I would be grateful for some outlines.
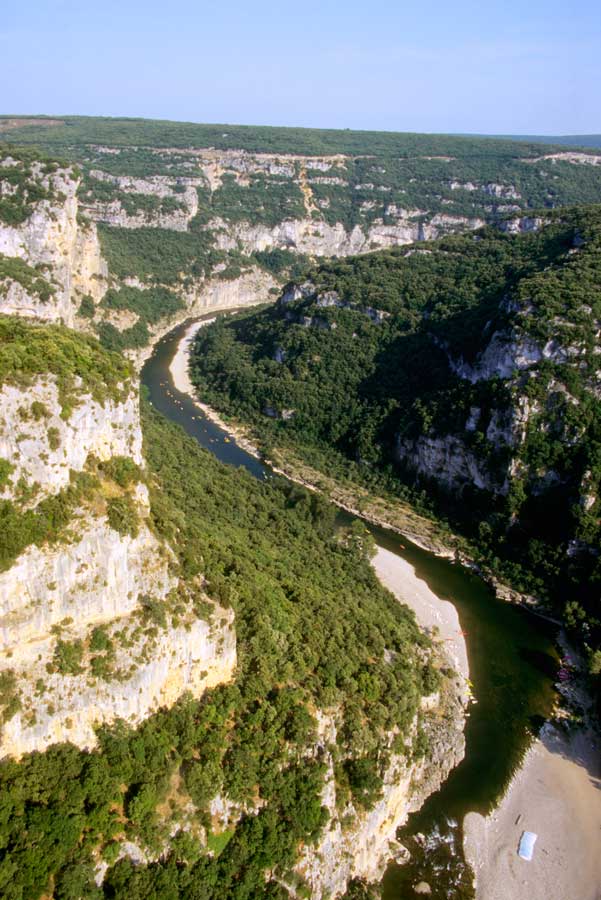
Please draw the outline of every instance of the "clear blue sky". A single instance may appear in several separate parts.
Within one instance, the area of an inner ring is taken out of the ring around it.
[[[139,116],[193,121],[419,131],[548,134],[601,132],[601,3],[597,0],[568,3],[564,0],[468,0],[412,2],[274,0],[161,0],[4,0],[0,23],[0,112]]]

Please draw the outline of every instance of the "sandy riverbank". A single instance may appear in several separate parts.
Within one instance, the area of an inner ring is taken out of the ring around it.
[[[176,352],[170,365],[170,370],[175,388],[183,393],[190,394],[194,399],[195,389],[189,377],[189,357],[192,344],[196,335],[201,328],[214,322],[216,317],[212,317],[201,321],[193,322],[186,331],[179,342]]]
[[[585,728],[570,736],[548,723],[532,746],[498,808],[487,817],[471,812],[464,820],[465,856],[476,874],[477,900],[601,900],[601,750],[598,735]],[[441,640],[457,671],[468,679],[468,657],[456,609],[450,602],[440,600],[416,574],[410,563],[387,550],[379,547],[373,563],[380,580],[401,601],[413,609],[420,624],[431,632],[436,625]],[[518,843],[524,829],[538,833],[533,862],[522,861],[517,854]]]
[[[601,896],[601,788],[598,737],[584,729],[569,737],[548,723],[531,748],[499,807],[486,818],[474,813],[467,815],[464,825],[466,855],[476,874],[478,900],[599,900]],[[538,836],[532,861],[528,863],[517,856],[517,847],[523,830],[534,831]]]
[[[418,577],[414,568],[408,561],[386,549],[379,547],[372,563],[380,580],[398,599],[413,610],[420,625],[442,643],[445,651],[458,674],[462,676],[465,683],[467,696],[467,680],[469,676],[469,668],[466,644],[461,628],[457,611],[453,604],[438,597],[432,592],[426,582]]]
[[[203,327],[215,321],[215,316],[201,321],[193,322],[186,331],[180,341],[169,368],[175,388],[179,391],[188,395],[199,409],[213,422],[221,428],[236,441],[239,446],[248,453],[257,458],[261,458],[258,448],[238,429],[225,422],[215,410],[200,401],[196,395],[196,390],[189,376],[189,362],[191,346],[198,331]]]

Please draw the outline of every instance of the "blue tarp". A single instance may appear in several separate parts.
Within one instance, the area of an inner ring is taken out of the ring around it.
[[[524,831],[521,837],[518,850],[518,855],[522,858],[528,861],[532,860],[534,848],[537,838],[537,834],[528,831]]]

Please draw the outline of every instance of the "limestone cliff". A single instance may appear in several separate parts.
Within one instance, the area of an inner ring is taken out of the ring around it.
[[[337,789],[331,748],[335,747],[337,728],[335,715],[318,713],[318,740],[316,752],[324,754],[327,770],[322,796],[323,805],[328,811],[330,818],[318,843],[304,848],[295,870],[309,887],[312,900],[337,897],[344,893],[350,879],[358,878],[370,882],[380,882],[387,864],[401,849],[396,840],[397,831],[407,820],[410,813],[420,808],[427,797],[435,791],[464,756],[463,709],[455,695],[446,691],[442,698],[438,693],[424,703],[424,732],[428,737],[428,755],[413,760],[410,740],[404,754],[392,753],[384,778],[381,798],[367,811],[348,803],[341,809],[337,801]]]
[[[229,225],[222,219],[213,219],[207,228],[213,230],[218,248],[225,251],[240,248],[246,253],[271,249],[284,249],[315,256],[348,256],[435,238],[455,229],[476,229],[484,224],[483,219],[437,214],[427,223],[420,221],[421,211],[402,211],[393,224],[385,224],[382,219],[363,226],[358,224],[349,229],[341,223],[332,224],[314,219],[286,219],[272,227],[244,222]]]
[[[4,290],[0,290],[0,312],[37,317],[72,325],[79,298],[87,294],[97,300],[102,296],[107,269],[100,252],[95,224],[80,220],[77,194],[80,178],[73,168],[49,167],[36,160],[27,166],[23,161],[6,154],[0,160],[0,192],[10,198],[15,196],[15,185],[8,176],[16,173],[22,182],[17,185],[25,196],[34,196],[36,200],[20,207],[17,215],[12,215],[8,222],[0,220],[0,255],[21,260],[37,271],[50,273],[53,295],[44,301],[11,282],[10,278],[4,278]]]
[[[191,585],[177,580],[172,551],[154,533],[145,483],[137,386],[124,373],[124,363],[115,362],[88,341],[55,326],[23,325],[16,319],[7,321],[0,354],[22,359],[21,371],[4,369],[0,397],[5,415],[0,433],[1,504],[4,526],[0,572],[0,674],[9,690],[1,705],[0,756],[17,756],[66,739],[81,747],[94,746],[96,726],[120,718],[135,725],[162,706],[173,704],[186,690],[198,698],[208,686],[231,679],[237,662],[233,615],[205,599],[201,582]],[[92,353],[106,366],[96,371]]]
[[[290,186],[300,185],[303,196],[298,211],[306,215],[291,216],[284,205],[276,225],[263,224],[250,207],[245,218],[223,216],[211,218],[203,227],[207,235],[214,237],[216,248],[226,251],[238,250],[245,254],[272,249],[283,249],[316,256],[345,256],[437,237],[449,231],[479,228],[485,223],[483,217],[455,215],[440,212],[425,218],[425,210],[404,208],[390,203],[382,210],[387,218],[370,216],[365,222],[350,227],[342,222],[331,222],[318,215],[310,184],[334,183],[346,187],[346,182],[340,178],[307,178],[307,168],[318,166],[331,168],[341,164],[341,159],[332,160],[291,157],[285,161],[260,155],[226,155],[216,157],[198,156],[199,176],[181,176],[174,178],[159,175],[143,178],[110,175],[96,168],[90,172],[90,180],[113,187],[112,199],[95,199],[94,192],[84,195],[82,202],[87,214],[95,221],[126,229],[148,227],[185,232],[199,211],[199,193],[220,190],[224,176],[232,176],[237,184],[247,188],[252,175],[273,176],[289,180]],[[362,209],[370,212],[375,205],[366,200]],[[494,196],[505,196],[502,186],[495,185],[499,192]]]
[[[155,342],[181,322],[187,319],[207,312],[241,308],[265,302],[277,291],[278,282],[268,273],[256,267],[252,267],[235,278],[227,279],[218,276],[207,280],[202,279],[189,281],[183,290],[183,306],[175,315],[163,320],[159,325],[151,329],[152,343],[138,350],[132,349],[125,350],[126,355],[138,369],[151,353]]]
[[[78,311],[85,296],[96,306],[109,283],[94,224],[81,218],[77,193],[81,175],[74,169],[26,153],[2,156],[0,186],[5,202],[0,223],[0,312],[20,317],[4,322],[0,352],[5,356],[0,383],[0,497],[5,523],[0,571],[0,673],[9,689],[3,706],[0,754],[18,756],[66,739],[84,748],[95,744],[95,726],[121,717],[135,725],[161,706],[173,704],[186,690],[197,697],[209,686],[231,678],[237,661],[232,615],[203,599],[204,619],[195,612],[203,586],[181,584],[174,572],[173,553],[152,531],[144,468],[137,387],[124,363],[115,362],[98,347],[59,328],[19,324],[24,319],[82,326]],[[191,291],[190,303],[207,304],[239,298],[235,289],[198,297]],[[257,286],[240,286],[240,297]],[[103,650],[94,647],[100,632]]]
[[[91,182],[99,182],[113,187],[119,194],[112,199],[95,199],[92,194],[86,201],[85,194],[82,202],[87,214],[95,220],[123,228],[155,227],[178,231],[186,231],[191,220],[197,214],[199,205],[197,189],[205,185],[204,177],[179,177],[176,182],[165,176],[154,176],[147,178],[137,178],[129,176],[113,176],[95,169],[90,172]],[[141,197],[150,198],[150,203],[139,205]]]
[[[107,460],[114,456],[128,456],[139,466],[142,462],[138,401],[134,390],[125,391],[122,401],[108,398],[102,403],[82,388],[81,378],[74,379],[73,387],[75,407],[68,418],[63,415],[56,375],[49,374],[36,377],[26,389],[13,384],[4,384],[0,389],[0,402],[3,412],[3,420],[0,424],[0,457],[11,461],[12,471],[0,493],[0,497],[14,498],[18,490],[35,489],[35,501],[39,502],[45,496],[56,493],[67,485],[72,471],[82,471],[90,454],[100,460]]]

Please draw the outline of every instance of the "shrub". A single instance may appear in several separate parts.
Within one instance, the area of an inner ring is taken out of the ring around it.
[[[95,314],[96,308],[93,299],[90,295],[85,295],[82,299],[78,311],[78,315],[85,318],[93,318]]]
[[[0,489],[4,488],[10,481],[10,476],[14,469],[14,465],[4,458],[0,458]]]
[[[132,484],[141,481],[141,472],[140,468],[131,457],[119,456],[113,456],[109,460],[101,462],[99,467],[101,471],[123,488],[129,487]]]
[[[83,670],[81,663],[83,658],[84,648],[82,640],[66,641],[59,639],[56,646],[53,659],[55,665],[59,673],[63,675],[79,675]]]
[[[139,517],[133,499],[127,495],[117,497],[111,498],[107,503],[107,515],[110,527],[123,536],[128,535],[134,539],[139,533]]]
[[[60,433],[58,428],[54,426],[48,427],[47,434],[48,444],[51,450],[56,451],[60,446]]]

